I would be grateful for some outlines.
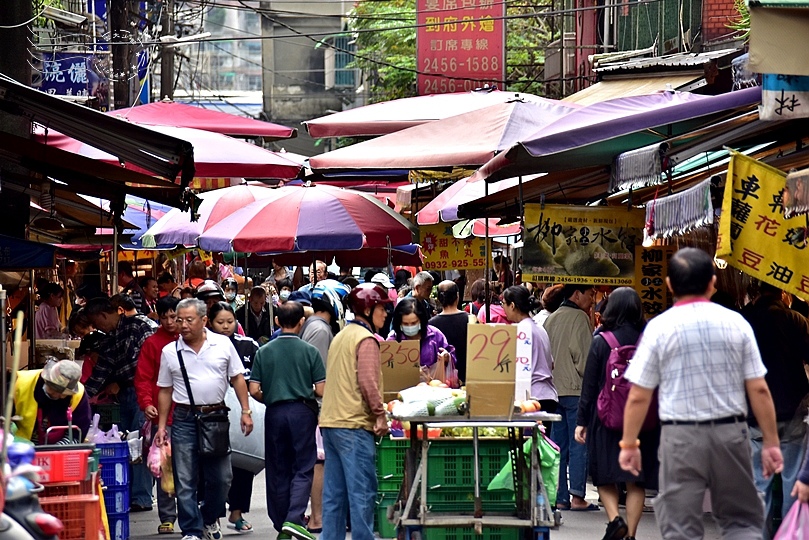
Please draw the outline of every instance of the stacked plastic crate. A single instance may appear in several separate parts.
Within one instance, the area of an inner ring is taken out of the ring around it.
[[[428,456],[427,481],[427,505],[430,511],[457,514],[472,514],[474,510],[474,453],[472,441],[467,439],[439,438],[431,441]],[[384,438],[377,447],[377,468],[378,488],[376,524],[381,538],[396,538],[395,526],[387,520],[387,508],[395,503],[402,482],[405,453],[410,443],[407,439],[395,440]],[[488,484],[508,461],[509,444],[507,439],[484,439],[479,439],[479,452],[482,506],[485,512],[512,512],[516,510],[513,491],[503,490],[487,491]],[[473,530],[461,528],[431,528],[425,531],[428,537],[435,540],[517,540],[521,531],[516,528],[484,528],[482,536],[475,537]]]
[[[100,451],[100,472],[102,481],[104,485],[104,497],[110,533],[110,540],[129,540],[129,454],[127,442],[96,445]]]

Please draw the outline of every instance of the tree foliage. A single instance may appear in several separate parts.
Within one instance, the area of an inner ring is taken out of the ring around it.
[[[349,30],[354,33],[356,45],[356,55],[353,66],[362,70],[364,83],[368,88],[370,101],[375,102],[416,95],[416,0],[358,0],[349,15]],[[507,7],[507,16],[518,16],[506,20],[507,81],[506,90],[543,94],[544,54],[547,45],[554,37],[547,19],[541,10],[550,8],[545,0],[522,0],[518,6],[513,4]]]

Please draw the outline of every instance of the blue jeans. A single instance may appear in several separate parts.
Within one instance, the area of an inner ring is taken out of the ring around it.
[[[317,426],[317,415],[301,401],[291,403],[280,403],[268,406],[265,413],[265,438],[266,492],[268,514],[276,530],[280,532],[285,521],[304,526],[304,516],[310,497],[317,452],[315,442],[315,430]]]
[[[783,469],[781,473],[783,502],[782,507],[781,518],[785,517],[795,499],[790,495],[802,466],[804,453],[801,439],[781,441],[780,446],[783,458]],[[769,516],[772,508],[773,497],[772,488],[773,475],[766,479],[763,476],[761,464],[762,436],[760,429],[751,426],[750,431],[754,480],[758,491],[764,495],[765,505],[765,516]],[[779,421],[779,434],[781,434],[784,423]],[[769,534],[765,533],[764,538],[768,538]]]
[[[352,540],[374,540],[373,528],[374,514],[377,492],[377,483],[375,462],[376,456],[375,440],[372,433],[362,429],[321,428],[326,458],[324,476],[322,521],[324,528],[319,540],[345,540],[347,512],[350,508]]]
[[[217,458],[199,457],[196,421],[193,412],[185,408],[175,407],[171,435],[172,458],[178,513],[178,524],[184,536],[191,535],[203,538],[203,525],[213,525],[224,511],[226,499],[232,479],[232,472],[230,455]],[[203,471],[204,485],[199,485],[199,469]],[[198,505],[198,488],[202,490],[201,505]]]
[[[130,498],[130,503],[151,508],[153,504],[152,499],[152,491],[154,480],[145,462],[131,465]],[[121,410],[121,429],[129,431],[140,430],[146,418],[138,405],[135,389],[131,386],[122,388],[118,396]]]
[[[579,400],[579,396],[564,396],[559,398],[558,406],[556,413],[562,416],[562,421],[553,423],[550,438],[560,447],[560,465],[559,482],[556,503],[567,505],[570,501],[570,495],[584,498],[586,491],[587,467],[588,460],[586,446],[576,442],[574,438]],[[570,486],[568,490],[568,477],[570,482]]]

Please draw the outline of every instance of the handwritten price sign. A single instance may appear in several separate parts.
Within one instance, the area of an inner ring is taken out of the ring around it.
[[[498,382],[514,382],[516,377],[516,326],[499,324],[484,324],[482,325],[469,325],[468,330],[467,363],[467,379],[472,380]]]
[[[386,393],[398,392],[404,389],[417,385],[420,379],[420,346],[418,340],[406,340],[401,342],[391,341],[384,341],[380,343],[380,348],[383,378],[383,388]]]

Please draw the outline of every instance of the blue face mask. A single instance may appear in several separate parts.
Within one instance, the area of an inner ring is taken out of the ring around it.
[[[410,337],[416,336],[420,332],[421,328],[420,322],[419,324],[408,326],[401,326],[401,330],[404,335]]]
[[[289,290],[281,290],[279,295],[281,300],[282,300],[286,301],[289,297],[291,293]]]

